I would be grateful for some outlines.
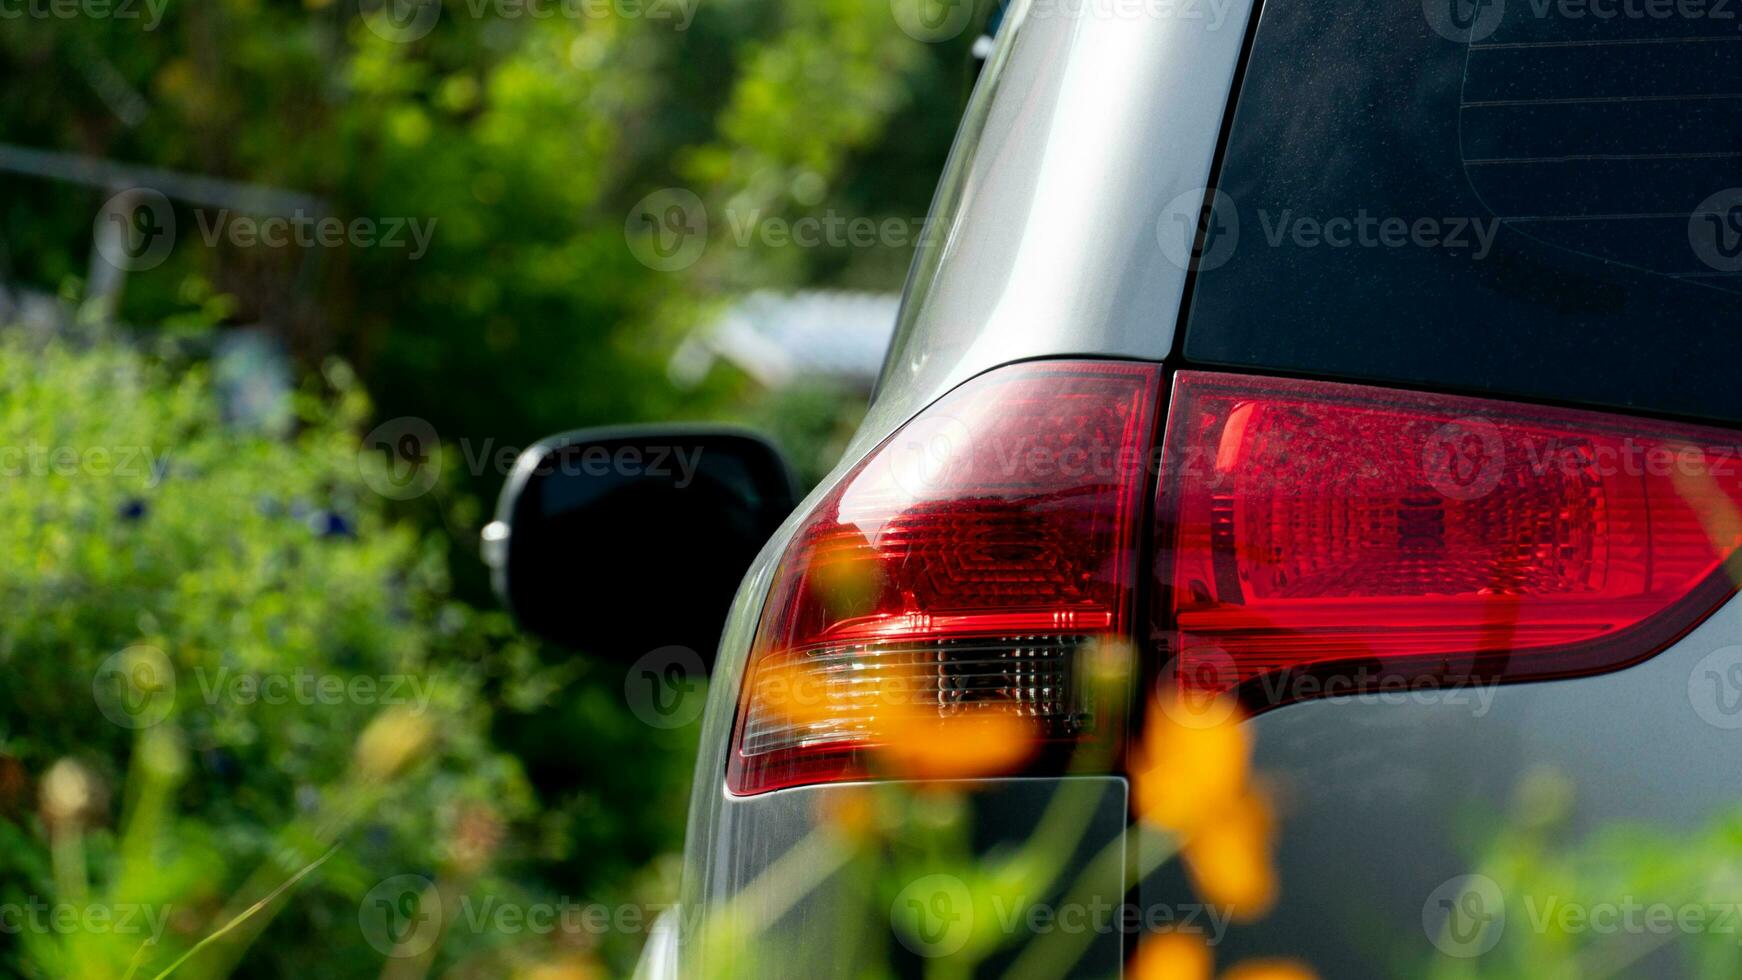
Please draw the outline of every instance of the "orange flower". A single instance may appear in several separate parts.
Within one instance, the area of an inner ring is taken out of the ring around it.
[[[1230,701],[1197,696],[1156,702],[1150,711],[1143,746],[1135,753],[1132,772],[1137,813],[1153,826],[1186,836],[1236,803],[1245,791],[1252,749],[1237,709]]]
[[[1264,959],[1260,960],[1249,960],[1237,965],[1223,974],[1222,980],[1317,980],[1317,975],[1311,968],[1297,961],[1285,959]]]
[[[832,702],[825,674],[803,657],[763,665],[756,673],[754,686],[745,688],[757,704],[771,711],[791,726],[802,728],[820,725],[833,720],[836,705]]]
[[[1213,966],[1211,952],[1201,936],[1172,932],[1161,932],[1149,936],[1143,940],[1126,973],[1127,980],[1209,980]]]
[[[525,980],[601,980],[605,975],[604,971],[590,958],[577,954],[546,962],[535,964],[519,972],[517,976]]]
[[[884,739],[879,756],[899,777],[920,780],[939,780],[979,778],[1009,773],[1025,761],[1035,746],[1030,724],[1007,713],[990,712],[950,717],[927,716],[924,711],[897,709],[888,713],[881,726]]]
[[[877,800],[872,791],[862,786],[846,785],[818,795],[817,814],[820,823],[835,830],[854,843],[864,842],[875,834],[878,826]]]
[[[1204,822],[1184,844],[1184,859],[1200,894],[1208,903],[1228,908],[1239,921],[1252,921],[1267,913],[1276,900],[1278,887],[1271,857],[1274,818],[1268,799],[1257,790],[1244,794],[1217,818]]]

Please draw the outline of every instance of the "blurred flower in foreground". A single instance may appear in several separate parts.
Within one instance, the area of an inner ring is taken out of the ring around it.
[[[1156,703],[1150,712],[1142,747],[1133,755],[1132,776],[1137,809],[1142,820],[1180,837],[1186,865],[1200,894],[1210,903],[1229,908],[1235,917],[1246,922],[1266,914],[1277,898],[1277,884],[1271,857],[1274,821],[1270,802],[1250,780],[1251,743],[1236,706],[1224,700],[1200,696]]]
[[[1200,895],[1210,904],[1227,908],[1235,919],[1248,922],[1261,917],[1276,903],[1277,883],[1272,864],[1271,848],[1274,821],[1270,805],[1260,790],[1250,790],[1218,818],[1205,822],[1184,844],[1184,858]]]
[[[1163,830],[1187,836],[1237,803],[1247,788],[1251,750],[1249,737],[1241,726],[1240,713],[1224,701],[1200,698],[1184,698],[1156,703],[1150,711],[1142,745],[1133,755],[1132,772],[1137,810],[1142,819]]]
[[[1020,766],[1033,748],[1031,729],[1026,723],[1007,714],[990,714],[982,718],[961,717],[925,720],[906,714],[891,719],[881,756],[891,769],[901,777],[922,780],[970,779],[1005,774]]]
[[[1211,953],[1202,936],[1176,932],[1160,932],[1144,939],[1126,974],[1128,980],[1210,980],[1213,965]]]
[[[448,851],[456,870],[461,874],[469,876],[480,873],[488,864],[499,848],[506,834],[504,823],[493,808],[481,803],[467,802],[461,806],[449,835]]]
[[[837,713],[831,701],[828,683],[824,672],[802,656],[782,662],[763,665],[757,671],[754,684],[745,686],[745,697],[795,727],[808,727],[825,725],[833,721]]]
[[[1694,510],[1716,553],[1720,556],[1730,556],[1742,543],[1742,514],[1708,468],[1704,465],[1705,457],[1699,450],[1688,446],[1667,446],[1677,460],[1699,460],[1699,466],[1679,465],[1671,467],[1672,483],[1678,495]]]
[[[1317,974],[1307,966],[1296,961],[1284,959],[1263,959],[1246,961],[1235,966],[1223,974],[1222,980],[1317,980]]]
[[[1126,972],[1126,980],[1210,980],[1213,969],[1213,959],[1209,947],[1200,935],[1174,932],[1155,933],[1144,940]],[[1222,980],[1317,980],[1316,974],[1302,963],[1284,959],[1248,960],[1222,973]]]
[[[943,780],[980,778],[1008,773],[1019,767],[1035,748],[1033,727],[1027,721],[1010,714],[992,710],[940,717],[937,706],[925,700],[914,703],[912,699],[886,700],[885,713],[877,721],[882,743],[878,756],[897,777],[920,780]]]
[[[419,714],[395,708],[379,716],[370,723],[358,739],[355,756],[358,772],[372,780],[384,780],[394,777],[427,747],[433,735],[431,723]]]
[[[517,973],[517,980],[602,980],[607,974],[591,959],[581,955],[571,955],[558,960],[534,965]]]
[[[875,835],[878,828],[877,800],[872,791],[863,786],[845,785],[834,791],[818,795],[817,801],[818,820],[822,825],[833,829],[853,843],[862,843]]]
[[[43,814],[50,825],[82,822],[82,818],[93,808],[97,793],[96,783],[84,766],[70,759],[62,759],[51,767],[42,780],[40,791]]]

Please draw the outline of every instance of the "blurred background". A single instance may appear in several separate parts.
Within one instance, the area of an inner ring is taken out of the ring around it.
[[[556,431],[673,418],[736,421],[772,436],[812,484],[832,466],[863,409],[892,327],[901,285],[971,82],[981,10],[964,0],[354,0],[6,0],[0,12],[0,595],[0,977],[627,976],[658,906],[674,900],[697,724],[635,703],[613,658],[541,645],[517,632],[492,595],[476,541],[517,451]],[[383,882],[412,874],[470,916],[411,956],[384,956],[406,937],[376,935],[360,912]],[[568,927],[484,927],[492,904],[559,911]],[[111,922],[58,922],[99,907]]]

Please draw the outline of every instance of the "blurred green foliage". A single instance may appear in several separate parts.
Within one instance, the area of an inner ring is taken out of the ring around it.
[[[169,4],[155,31],[115,19],[0,23],[0,71],[17,80],[1,116],[7,141],[295,189],[324,198],[339,218],[415,218],[435,226],[427,255],[389,248],[275,249],[204,243],[194,230],[204,215],[180,213],[181,243],[164,267],[129,278],[122,319],[152,325],[187,310],[190,279],[231,300],[227,321],[271,325],[309,365],[335,353],[355,364],[385,416],[423,416],[446,437],[491,437],[521,445],[556,430],[643,418],[740,413],[747,393],[731,380],[682,396],[663,381],[664,361],[675,340],[737,291],[751,286],[900,288],[909,248],[775,248],[734,240],[729,215],[923,217],[957,119],[968,39],[925,46],[901,32],[887,4],[848,0],[699,0],[687,29],[678,17],[627,16],[641,4],[588,4],[586,17],[503,16],[508,7],[450,0],[430,34],[408,44],[383,38],[347,1]],[[0,223],[13,277],[75,291],[88,253],[90,220],[104,193],[30,180],[41,193],[7,195]],[[647,269],[625,248],[625,226],[637,201],[666,187],[690,188],[708,205],[712,244],[700,262],[678,273]],[[117,109],[114,88],[135,94],[144,111],[133,121]]]
[[[363,896],[385,877],[415,873],[497,901],[669,901],[670,870],[638,868],[678,839],[691,750],[685,732],[659,732],[635,721],[621,700],[622,677],[575,658],[542,657],[497,613],[480,613],[452,598],[447,539],[393,518],[370,486],[379,457],[360,451],[356,430],[370,407],[347,367],[332,361],[296,395],[297,434],[288,440],[227,426],[205,367],[107,340],[38,342],[0,332],[0,536],[8,551],[0,566],[0,677],[0,903],[60,902],[163,910],[169,928],[144,961],[153,970],[335,844],[343,844],[304,896],[273,906],[268,941],[255,944],[248,961],[257,975],[375,976],[383,958],[357,926]],[[21,947],[0,952],[0,971],[36,977],[119,977],[143,940],[141,932],[23,930]],[[542,801],[496,732],[504,718],[534,719],[564,746],[585,739],[601,756],[650,760],[613,777],[580,778],[586,788]],[[541,938],[456,931],[440,946],[443,962],[483,961],[472,974],[503,976],[490,946],[536,959]],[[249,929],[201,955],[177,975],[219,976],[246,951]],[[600,953],[625,967],[640,936],[615,935]]]
[[[371,492],[357,434],[398,415],[429,419],[447,444],[513,446],[579,426],[690,416],[735,419],[772,431],[811,481],[829,469],[862,410],[862,395],[815,382],[771,393],[726,370],[688,393],[665,382],[666,359],[680,339],[748,288],[900,288],[909,248],[780,248],[735,240],[729,215],[922,218],[957,122],[969,37],[927,46],[901,33],[887,4],[857,0],[699,0],[691,22],[629,14],[637,4],[588,4],[589,17],[510,16],[516,5],[449,0],[428,36],[402,43],[370,27],[380,4],[347,0],[216,0],[161,5],[162,23],[91,16],[0,19],[3,142],[280,188],[320,198],[338,218],[414,219],[434,228],[427,255],[380,247],[262,248],[202,237],[213,211],[177,205],[178,243],[163,266],[128,275],[117,316],[134,332],[45,340],[0,331],[0,448],[141,449],[157,466],[99,474],[88,463],[0,481],[0,898],[169,908],[164,936],[136,965],[146,977],[340,843],[316,874],[182,967],[177,976],[377,976],[385,959],[357,926],[363,896],[387,875],[426,875],[451,899],[657,903],[671,900],[696,733],[650,729],[624,707],[622,669],[529,642],[492,611],[472,542],[502,473],[474,472],[407,504]],[[79,301],[87,290],[93,219],[111,189],[6,174],[0,190],[0,281]],[[218,331],[259,325],[281,340],[300,370],[290,436],[234,428],[200,356]],[[627,974],[641,934],[612,931],[595,950],[476,931],[450,934],[428,957],[390,963],[402,975],[509,976],[575,957]],[[380,704],[245,704],[217,684],[299,671],[345,679],[404,674],[428,685],[430,704],[412,723]],[[626,247],[625,223],[647,194],[672,186],[696,192],[714,220],[702,259],[677,273],[647,268]],[[86,932],[30,935],[0,950],[0,975],[121,977],[138,942]],[[161,705],[149,679],[164,664],[177,681],[165,719],[144,728],[114,722],[115,705]],[[389,773],[365,761],[386,731],[416,749]]]
[[[1713,980],[1742,976],[1742,905],[1736,898],[1742,885],[1742,811],[1723,812],[1705,824],[1673,832],[1660,827],[1620,820],[1597,823],[1577,818],[1575,782],[1555,769],[1543,768],[1529,771],[1516,789],[1510,810],[1469,819],[1476,870],[1444,899],[1452,903],[1440,936],[1429,936],[1443,952],[1423,963],[1400,951],[1396,971],[1441,980],[1581,980],[1608,977],[1680,977]]]

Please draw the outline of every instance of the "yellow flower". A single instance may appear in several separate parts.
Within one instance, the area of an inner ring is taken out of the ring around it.
[[[1201,936],[1172,932],[1160,932],[1144,939],[1126,974],[1126,980],[1210,980],[1213,963],[1210,950]]]
[[[537,964],[517,972],[519,980],[601,980],[606,974],[592,959],[579,955],[572,955],[560,959]]]
[[[395,708],[375,718],[358,738],[355,754],[356,766],[360,773],[372,780],[384,780],[396,775],[425,749],[434,734],[432,724],[422,715]]]
[[[1317,980],[1317,974],[1307,966],[1297,961],[1285,959],[1264,959],[1260,960],[1250,960],[1237,965],[1223,974],[1221,980]]]
[[[1227,700],[1192,697],[1156,702],[1150,711],[1143,744],[1134,754],[1132,769],[1136,807],[1141,818],[1154,826],[1186,837],[1236,803],[1245,791],[1250,765],[1251,746],[1237,709]]]
[[[1278,890],[1271,854],[1274,819],[1270,803],[1260,790],[1248,791],[1216,818],[1203,822],[1185,842],[1184,859],[1200,895],[1210,904],[1227,908],[1235,919],[1248,922],[1261,917],[1274,905]]]

